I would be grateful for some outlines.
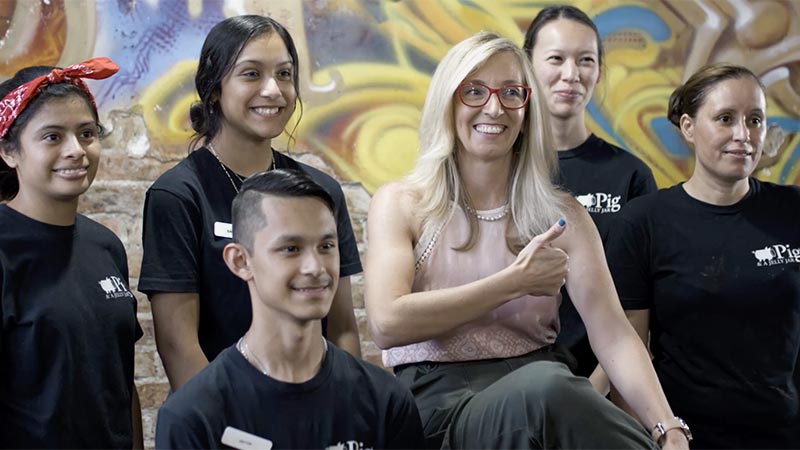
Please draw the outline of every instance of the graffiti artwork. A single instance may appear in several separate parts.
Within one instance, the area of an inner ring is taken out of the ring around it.
[[[243,13],[270,14],[291,29],[300,53],[302,117],[290,140],[287,135],[281,144],[290,151],[318,153],[341,179],[360,182],[371,192],[384,182],[400,177],[413,165],[417,152],[417,129],[428,81],[438,61],[453,44],[482,29],[492,29],[521,44],[524,31],[539,9],[554,2],[511,0],[270,0],[0,0],[0,76],[7,77],[26,64],[64,65],[96,55],[108,55],[123,68],[118,76],[94,85],[102,111],[123,110],[143,115],[150,146],[177,159],[185,155],[191,132],[188,121],[189,105],[195,100],[193,82],[196,59],[205,34],[219,19]],[[601,83],[589,109],[589,128],[601,137],[632,151],[650,166],[661,187],[684,180],[691,171],[692,155],[665,116],[669,93],[691,73],[708,62],[726,61],[747,66],[761,77],[768,90],[768,122],[781,128],[786,138],[778,141],[774,153],[763,157],[757,177],[784,184],[800,184],[800,3],[788,0],[693,0],[689,1],[579,0],[568,2],[588,12],[598,25],[607,53]]]

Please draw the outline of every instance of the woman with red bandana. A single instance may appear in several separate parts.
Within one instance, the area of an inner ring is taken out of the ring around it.
[[[97,58],[63,69],[48,67],[28,67],[0,85],[0,210],[0,322],[0,448],[129,448],[142,446],[140,409],[133,381],[134,343],[143,334],[136,318],[136,299],[129,289],[127,259],[121,241],[105,227],[76,212],[79,198],[91,185],[98,167],[102,130],[93,98],[82,78],[103,79],[117,72],[118,66],[106,58]]]

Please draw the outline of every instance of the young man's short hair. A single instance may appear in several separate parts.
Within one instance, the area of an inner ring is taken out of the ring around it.
[[[247,178],[242,185],[232,204],[232,214],[233,240],[251,251],[255,233],[267,225],[267,219],[261,206],[261,202],[265,194],[280,197],[311,197],[319,198],[335,216],[335,208],[333,200],[328,192],[303,172],[295,170],[276,169],[255,174]]]

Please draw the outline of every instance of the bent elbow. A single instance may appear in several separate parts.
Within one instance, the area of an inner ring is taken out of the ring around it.
[[[401,345],[399,337],[396,332],[396,325],[389,319],[376,318],[368,320],[370,334],[376,346],[382,350],[384,350]]]

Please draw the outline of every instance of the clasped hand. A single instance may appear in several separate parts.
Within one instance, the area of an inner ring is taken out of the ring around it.
[[[545,296],[555,296],[566,282],[569,270],[568,263],[569,257],[565,251],[552,245],[553,241],[563,234],[566,228],[566,223],[561,219],[549,229],[543,233],[536,236],[521,250],[516,259],[508,268],[517,273],[513,278],[517,288],[522,295]]]

